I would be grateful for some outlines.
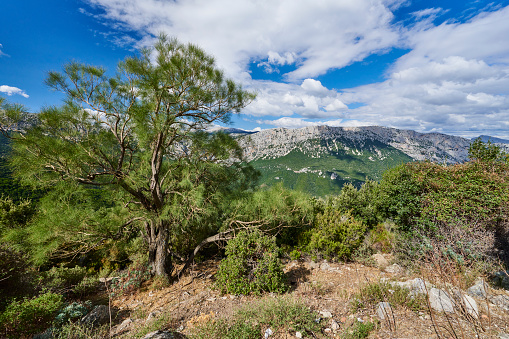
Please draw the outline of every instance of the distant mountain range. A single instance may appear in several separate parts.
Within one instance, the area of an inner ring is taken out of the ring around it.
[[[500,144],[509,144],[509,140],[499,138],[483,135],[479,136],[483,142],[487,142],[490,141],[491,143]],[[477,138],[472,138],[472,140],[475,140]]]
[[[290,129],[278,128],[253,132],[239,130],[227,131],[236,135],[248,161],[262,173],[261,184],[266,185],[273,185],[281,181],[286,187],[305,191],[317,196],[339,193],[344,183],[351,183],[359,187],[366,179],[379,180],[385,170],[406,162],[427,160],[447,164],[460,163],[468,160],[468,150],[471,140],[460,137],[437,133],[426,133],[375,126],[365,127],[341,127],[314,126],[298,129]],[[498,143],[501,139],[487,137],[509,152],[509,144]]]

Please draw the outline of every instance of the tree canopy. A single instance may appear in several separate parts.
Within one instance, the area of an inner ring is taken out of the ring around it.
[[[109,77],[104,68],[73,62],[66,64],[62,72],[50,72],[46,82],[52,88],[65,94],[66,98],[62,107],[47,107],[38,114],[38,121],[15,136],[10,133],[13,142],[14,153],[12,162],[19,176],[37,186],[50,186],[62,181],[70,181],[95,187],[108,187],[116,190],[133,218],[143,223],[145,237],[149,246],[149,259],[154,275],[169,275],[173,269],[168,253],[170,235],[176,228],[183,229],[208,213],[207,206],[250,186],[254,171],[241,165],[242,151],[233,138],[223,134],[209,134],[204,131],[208,125],[219,122],[228,123],[231,113],[238,112],[256,96],[226,77],[215,65],[214,58],[195,45],[182,43],[162,35],[152,49],[143,49],[138,55],[127,58],[119,63],[115,76]],[[17,106],[9,106],[2,110],[2,131],[6,134],[10,127],[26,118],[26,113]]]

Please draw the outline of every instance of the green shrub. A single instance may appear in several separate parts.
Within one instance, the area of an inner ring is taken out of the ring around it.
[[[265,329],[270,328],[275,333],[290,333],[294,334],[299,331],[308,337],[320,332],[321,326],[314,320],[319,316],[309,309],[305,304],[298,300],[288,296],[273,298],[264,298],[244,306],[227,319],[219,319],[211,321],[196,329],[193,337],[207,339],[235,339],[239,338],[248,339],[258,339],[262,337]]]
[[[33,271],[28,264],[26,256],[7,244],[0,242],[0,314],[11,298],[16,297],[20,297],[34,293],[34,286]]]
[[[302,255],[301,251],[295,249],[293,250],[289,253],[289,255],[291,259],[292,260],[296,260],[300,259]]]
[[[72,268],[62,266],[58,267],[53,267],[49,270],[41,273],[39,279],[39,283],[43,288],[47,288],[55,292],[59,292],[61,293],[70,291],[82,282],[86,275],[87,271],[85,267],[76,266]]]
[[[327,257],[337,257],[346,260],[350,259],[355,250],[362,244],[366,230],[366,226],[361,222],[356,220],[348,213],[343,213],[336,209],[334,205],[329,204],[323,213],[317,216],[315,228],[311,230],[310,241],[308,245],[308,250],[312,253],[321,254]]]
[[[233,239],[229,241],[226,247],[226,258],[221,261],[217,276],[216,286],[220,289],[222,293],[246,294],[253,293],[260,293],[264,291],[282,293],[288,289],[286,278],[282,270],[282,266],[278,257],[279,253],[275,238],[263,235],[258,229],[251,232],[242,231]]]
[[[87,276],[86,277],[85,276],[81,282],[80,282],[72,289],[72,293],[78,296],[82,297],[93,293],[96,292],[99,284],[99,281],[97,277]]]
[[[369,337],[370,332],[376,329],[376,324],[368,321],[364,322],[357,321],[349,328],[345,329],[345,330],[342,334],[341,338],[346,339],[361,339]]]
[[[47,292],[33,299],[25,299],[22,301],[15,300],[9,304],[5,310],[0,316],[0,323],[4,333],[8,337],[18,338],[23,335],[28,335],[36,333],[46,328],[53,320],[56,314],[63,304],[61,295],[50,292]]]
[[[417,312],[426,308],[426,300],[424,296],[419,294],[415,295],[411,294],[409,289],[396,285],[392,285],[386,282],[375,282],[373,283],[369,283],[362,287],[359,292],[354,295],[351,305],[354,312],[360,309],[373,308],[380,302],[388,302],[392,305],[399,305]]]
[[[148,280],[151,276],[150,271],[150,267],[145,265],[140,261],[136,261],[129,267],[127,271],[120,274],[118,278],[113,279],[111,286],[111,296],[114,297],[118,296],[132,293],[141,287],[142,283]]]
[[[80,319],[88,313],[92,307],[92,302],[88,301],[84,303],[73,302],[65,307],[66,308],[61,309],[55,319],[55,323],[58,325],[62,325],[75,320]]]

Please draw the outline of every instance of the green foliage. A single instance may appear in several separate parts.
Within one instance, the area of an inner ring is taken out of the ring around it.
[[[355,323],[349,328],[348,328],[342,333],[341,338],[346,339],[359,339],[368,338],[371,331],[375,330],[376,328],[376,324],[368,321],[367,322],[355,321]]]
[[[368,180],[358,189],[351,184],[347,184],[342,188],[341,192],[336,199],[335,204],[342,212],[349,212],[358,220],[362,220],[368,227],[372,227],[381,221],[381,217],[378,212],[377,204],[378,190],[379,190],[377,181]]]
[[[393,222],[387,221],[377,225],[370,230],[368,239],[370,246],[379,251],[383,253],[391,253],[396,245],[396,226]]]
[[[319,214],[316,219],[315,227],[310,232],[310,240],[307,246],[308,251],[315,254],[323,255],[329,258],[334,257],[344,260],[350,259],[355,250],[360,246],[364,238],[366,231],[366,227],[362,222],[357,220],[348,213],[343,213],[336,205],[334,200],[329,200],[323,213]]]
[[[7,230],[12,229],[20,228],[26,225],[35,212],[34,206],[32,205],[30,201],[25,200],[18,203],[13,202],[12,198],[6,197],[0,197],[0,235]]]
[[[393,220],[403,231],[407,231],[411,230],[415,223],[415,219],[420,216],[421,206],[421,196],[424,184],[416,178],[416,174],[415,167],[426,163],[408,163],[393,168],[385,172],[379,186],[378,194],[376,203],[378,212],[382,220],[389,219]]]
[[[292,260],[296,260],[300,259],[302,255],[301,251],[295,249],[293,250],[289,253],[289,255],[291,259]]]
[[[509,155],[502,151],[500,147],[492,144],[489,140],[485,144],[482,140],[480,136],[472,142],[468,150],[469,159],[482,162],[486,162],[503,161],[507,162],[509,159]]]
[[[426,297],[422,294],[413,295],[409,289],[396,285],[392,285],[387,282],[375,282],[364,285],[359,292],[354,295],[351,305],[354,312],[360,309],[374,308],[381,302],[389,302],[392,306],[397,305],[402,306],[416,312],[423,310],[427,307],[426,302]]]
[[[2,328],[3,334],[9,337],[18,338],[23,335],[28,335],[36,333],[46,328],[53,320],[58,311],[63,306],[62,296],[51,292],[47,292],[37,297],[20,301],[15,300],[9,304],[5,310],[0,316],[0,328]]]
[[[265,298],[246,305],[239,310],[229,319],[219,319],[215,321],[211,321],[195,330],[193,338],[208,338],[212,339],[233,338],[257,339],[264,336],[262,331],[270,327],[274,333],[294,333],[298,330],[305,335],[310,336],[320,331],[320,325],[315,321],[317,314],[313,312],[302,302],[293,298],[284,296],[286,297]]]
[[[260,183],[272,186],[281,183],[284,187],[308,193],[314,196],[323,197],[328,195],[339,194],[345,184],[351,184],[358,187],[368,178],[372,180],[379,180],[384,171],[399,164],[413,161],[410,157],[395,148],[379,142],[367,140],[360,142],[340,138],[316,140],[308,140],[297,145],[294,150],[282,157],[254,160],[250,164],[262,173]]]
[[[26,255],[14,249],[7,244],[0,242],[0,294],[3,298],[0,298],[0,312],[2,311],[11,298],[16,297],[24,296],[32,292],[34,288],[33,283],[33,274],[28,263]]]
[[[80,319],[84,316],[90,311],[92,307],[92,302],[88,301],[84,303],[74,302],[61,309],[55,318],[55,322],[57,326],[63,325],[71,321],[74,321]]]
[[[283,273],[275,238],[263,235],[259,230],[256,229],[250,232],[243,231],[236,235],[236,237],[229,241],[226,247],[226,258],[221,261],[217,275],[216,286],[220,289],[222,293],[245,294],[266,292],[273,292],[282,293],[288,290],[288,286],[285,275]]]
[[[153,49],[148,49],[119,63],[116,74],[110,77],[103,68],[73,62],[65,65],[63,72],[50,72],[46,84],[67,96],[63,107],[47,107],[37,115],[38,123],[25,129],[22,136],[12,136],[14,153],[12,162],[18,175],[23,181],[39,187],[50,187],[59,182],[75,182],[92,187],[110,187],[119,192],[119,206],[127,206],[133,217],[143,221],[145,239],[149,242],[150,259],[154,274],[165,275],[172,271],[171,259],[167,253],[170,236],[186,237],[186,233],[194,234],[198,225],[209,227],[206,221],[213,220],[215,205],[232,191],[248,188],[254,172],[240,165],[242,151],[233,138],[224,134],[208,134],[203,132],[209,125],[217,122],[228,123],[232,113],[238,112],[255,98],[254,94],[244,90],[215,66],[214,59],[196,46],[179,42],[161,34]],[[4,129],[23,118],[23,109],[8,108],[0,113],[0,126]],[[56,250],[61,241],[46,240]],[[100,223],[92,223],[96,227],[102,227]]]
[[[98,259],[87,262],[82,259],[88,258],[93,259],[93,253],[101,252],[100,257],[108,257],[111,251],[118,252],[124,247],[123,242],[129,242],[133,235],[135,228],[130,224],[123,227],[128,216],[128,210],[115,204],[113,192],[96,188],[88,188],[82,185],[70,183],[60,183],[39,201],[37,213],[26,226],[9,230],[4,236],[9,242],[29,253],[33,263],[39,266],[65,261],[69,261],[73,258],[80,258],[81,262],[75,261],[75,263],[86,264],[93,266],[105,265]],[[125,254],[119,260],[127,260],[127,255]],[[112,256],[111,260],[116,260]]]
[[[48,289],[53,292],[56,292],[61,294],[79,296],[83,296],[89,293],[96,291],[98,283],[98,279],[91,276],[87,276],[87,268],[78,266],[70,267],[58,266],[60,267],[53,267],[47,271],[40,272],[37,278],[39,288]]]
[[[144,263],[140,262],[135,262],[128,268],[126,272],[120,273],[118,277],[112,280],[111,287],[111,296],[113,297],[130,294],[134,292],[140,288],[143,282],[147,281],[150,277],[150,267],[147,267]]]
[[[230,202],[228,209],[228,217],[225,222],[223,229],[239,226],[257,224],[267,233],[277,235],[277,241],[279,245],[289,245],[293,246],[297,245],[301,233],[311,228],[316,212],[320,207],[317,200],[304,193],[287,189],[281,185],[277,185],[268,189],[259,190],[240,199]]]

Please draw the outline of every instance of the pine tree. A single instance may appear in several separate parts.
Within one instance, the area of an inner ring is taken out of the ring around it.
[[[183,228],[210,211],[206,208],[228,194],[246,188],[253,173],[231,159],[241,160],[242,150],[232,138],[224,134],[210,134],[203,131],[208,125],[218,122],[228,123],[231,113],[239,112],[254,98],[254,94],[246,91],[233,81],[225,78],[223,74],[215,65],[214,59],[195,45],[181,43],[162,34],[155,46],[120,62],[115,76],[108,77],[104,68],[72,62],[65,66],[63,72],[50,72],[46,82],[52,88],[66,94],[65,103],[60,107],[45,108],[38,115],[38,122],[15,136],[10,132],[14,150],[13,163],[19,176],[40,186],[49,186],[61,181],[70,181],[94,187],[108,187],[119,191],[135,219],[142,223],[149,250],[149,261],[154,275],[170,275],[173,267],[169,254],[170,236],[176,228]],[[2,110],[1,119],[2,131],[6,133],[9,127],[24,118],[24,111],[17,106],[9,106]]]

